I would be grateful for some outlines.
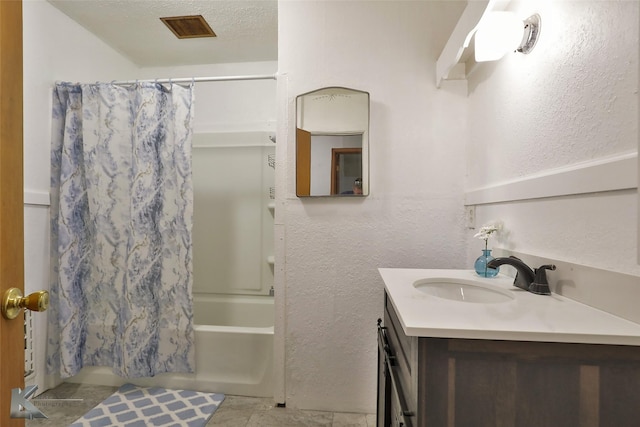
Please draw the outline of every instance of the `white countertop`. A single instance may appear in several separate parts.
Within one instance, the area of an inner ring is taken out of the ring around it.
[[[383,279],[387,293],[403,327],[405,334],[409,336],[475,339],[626,345],[640,346],[640,325],[556,294],[549,296],[536,295],[512,286],[513,278],[502,275],[492,278],[482,278],[472,270],[449,270],[380,268],[379,272]],[[442,277],[467,280],[475,280],[484,285],[511,293],[515,298],[507,302],[487,303],[459,302],[428,295],[414,288],[414,282],[421,279]]]

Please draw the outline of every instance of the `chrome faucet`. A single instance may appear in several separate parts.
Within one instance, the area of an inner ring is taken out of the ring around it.
[[[487,268],[495,268],[505,264],[513,266],[517,271],[514,281],[514,286],[539,295],[551,295],[546,275],[546,270],[555,270],[556,266],[551,264],[541,266],[537,269],[533,270],[518,258],[514,256],[506,257],[496,258],[487,263]]]

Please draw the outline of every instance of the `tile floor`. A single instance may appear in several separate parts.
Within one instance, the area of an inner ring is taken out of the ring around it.
[[[207,426],[243,427],[375,427],[375,415],[299,410],[275,407],[272,400],[268,398],[258,398],[227,395],[224,401],[214,414]],[[66,427],[115,391],[118,387],[112,387],[65,383],[54,389],[50,390],[33,399],[34,405],[47,415],[48,419],[27,420],[26,427]]]

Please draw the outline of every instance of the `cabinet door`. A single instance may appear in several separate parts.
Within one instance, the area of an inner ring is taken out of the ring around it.
[[[391,381],[389,372],[387,368],[387,352],[388,346],[385,335],[385,331],[381,324],[381,319],[378,319],[378,375],[377,380],[378,384],[377,399],[377,427],[386,427],[390,425],[391,421],[390,411],[391,407],[390,403],[391,389]]]
[[[401,390],[397,388],[398,384],[397,380],[397,375],[395,371],[398,368],[388,366],[390,373],[391,382],[390,395],[390,407],[389,414],[391,418],[390,423],[391,427],[412,427],[412,423],[411,419],[412,415],[407,409],[407,405]]]
[[[390,339],[394,334],[387,335],[388,329],[381,326],[381,320],[378,320],[378,404],[377,427],[412,427],[411,417],[413,413],[409,411],[407,404],[407,400],[400,381],[401,368],[398,364],[397,347],[395,347]]]

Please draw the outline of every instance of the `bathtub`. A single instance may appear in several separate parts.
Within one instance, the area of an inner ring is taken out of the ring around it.
[[[196,354],[196,374],[161,374],[151,378],[124,379],[117,376],[107,367],[84,367],[78,375],[66,380],[67,382],[117,386],[128,383],[144,386],[155,386],[258,397],[273,397],[273,338],[274,312],[273,297],[259,296],[239,296],[194,294],[194,307]]]

